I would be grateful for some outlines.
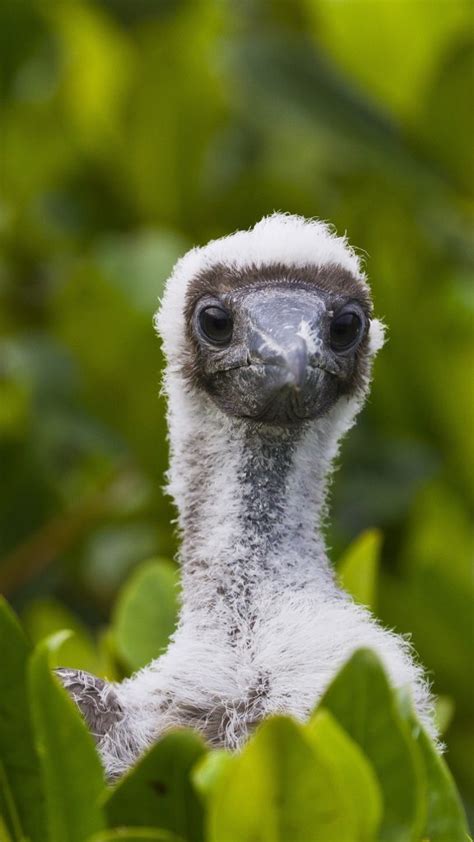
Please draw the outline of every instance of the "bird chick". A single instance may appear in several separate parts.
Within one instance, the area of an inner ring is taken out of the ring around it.
[[[175,726],[195,727],[211,745],[238,749],[264,716],[284,712],[304,721],[340,667],[358,647],[371,647],[381,659],[395,687],[408,687],[422,723],[435,735],[429,689],[405,639],[381,627],[368,610],[354,602],[336,583],[321,533],[328,481],[341,438],[353,423],[368,393],[373,357],[383,344],[384,327],[373,315],[370,290],[358,258],[345,238],[337,237],[326,224],[296,216],[274,213],[247,231],[241,231],[191,250],[178,262],[168,282],[156,320],[167,362],[163,385],[168,401],[170,456],[168,489],[176,504],[181,538],[182,602],[179,623],[165,654],[120,684],[110,685],[79,671],[59,670],[60,676],[81,709],[96,739],[108,775],[119,775],[164,732]]]

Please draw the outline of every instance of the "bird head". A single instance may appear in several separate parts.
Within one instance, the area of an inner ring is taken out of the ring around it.
[[[274,213],[249,231],[236,233],[189,252],[178,264],[168,284],[157,322],[171,371],[178,371],[188,387],[204,395],[227,416],[262,423],[285,426],[323,417],[343,397],[362,396],[368,386],[372,357],[383,339],[383,328],[373,319],[370,292],[357,257],[344,238],[337,238],[324,223]]]

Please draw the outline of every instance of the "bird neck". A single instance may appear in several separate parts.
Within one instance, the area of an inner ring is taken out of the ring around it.
[[[356,410],[348,401],[321,420],[286,429],[252,424],[225,416],[205,398],[168,383],[171,456],[168,488],[177,503],[182,540],[180,556],[183,584],[183,615],[229,605],[241,612],[261,593],[306,589],[311,592],[334,587],[320,529],[324,507],[328,474],[342,433],[350,424]]]

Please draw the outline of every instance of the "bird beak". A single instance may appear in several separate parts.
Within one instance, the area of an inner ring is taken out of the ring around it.
[[[306,380],[310,354],[305,336],[309,329],[309,319],[314,320],[314,306],[311,312],[307,312],[305,307],[294,307],[294,298],[290,306],[283,306],[284,302],[276,300],[266,303],[265,307],[258,309],[258,315],[252,312],[251,325],[247,339],[248,357],[250,364],[264,366],[275,390],[290,386],[296,391],[302,390]],[[307,330],[303,334],[302,327],[305,322]]]
[[[292,386],[297,390],[301,389],[304,384],[306,377],[306,371],[308,364],[308,349],[305,341],[299,336],[298,341],[283,352],[283,366],[287,373],[288,385]]]
[[[285,346],[278,344],[270,337],[263,335],[259,332],[255,336],[254,341],[249,343],[249,360],[251,364],[266,366],[267,374],[271,374],[276,387],[291,386],[298,392],[304,384],[306,377],[306,371],[308,363],[308,351],[306,343],[301,337],[295,336],[291,342]]]
[[[328,376],[325,355],[325,333],[327,329],[327,312],[325,298],[316,291],[297,288],[268,287],[235,292],[238,297],[238,318],[235,323],[235,338],[234,353],[216,354],[215,376],[209,378],[208,392],[226,413],[253,420],[260,423],[289,425],[317,417],[338,398],[338,378]]]

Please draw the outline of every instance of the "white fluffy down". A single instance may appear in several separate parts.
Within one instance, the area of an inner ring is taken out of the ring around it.
[[[168,283],[156,322],[168,360],[165,388],[168,397],[171,458],[168,487],[177,504],[182,535],[181,563],[183,568],[184,600],[180,623],[166,654],[115,688],[126,713],[123,723],[103,739],[100,748],[108,774],[119,774],[168,727],[190,722],[204,731],[213,718],[219,718],[221,743],[234,748],[241,746],[257,718],[276,712],[287,712],[302,720],[307,717],[339,668],[358,647],[370,647],[380,656],[395,687],[409,687],[417,712],[431,734],[435,735],[429,689],[405,639],[382,628],[369,611],[357,605],[339,589],[330,571],[321,534],[317,530],[324,516],[327,480],[342,437],[350,427],[363,402],[369,383],[356,397],[342,399],[324,418],[311,422],[296,451],[286,490],[286,507],[278,522],[279,542],[266,556],[265,571],[256,561],[242,531],[242,491],[236,478],[245,443],[244,427],[226,417],[203,396],[185,387],[177,362],[185,338],[183,310],[187,285],[197,272],[219,261],[238,265],[280,262],[294,265],[338,263],[365,282],[358,258],[344,238],[336,237],[325,223],[275,213],[251,228],[191,250],[178,263]],[[229,577],[237,583],[241,572],[254,584],[247,615],[238,598],[216,596]],[[370,332],[370,353],[374,355],[383,343],[383,325],[373,319]],[[193,534],[187,534],[185,513],[194,513]],[[209,479],[202,484],[202,470]]]
[[[394,686],[409,689],[418,715],[431,734],[435,736],[432,713],[432,701],[420,667],[416,665],[408,642],[399,636],[380,627],[368,611],[348,600],[311,601],[298,594],[282,595],[278,600],[273,593],[266,597],[262,593],[260,601],[261,612],[257,623],[233,650],[229,650],[220,628],[197,632],[190,623],[181,626],[166,654],[121,685],[120,697],[129,712],[127,727],[134,732],[141,750],[145,750],[158,735],[171,727],[184,724],[182,716],[190,707],[204,710],[200,725],[204,727],[216,710],[225,710],[226,718],[222,736],[229,747],[239,748],[245,741],[253,718],[252,703],[257,676],[269,676],[270,690],[263,704],[263,714],[287,713],[301,720],[307,718],[339,668],[359,647],[369,647],[380,657]],[[119,773],[129,764],[124,759],[122,746],[109,745],[104,753],[108,772]],[[178,701],[170,714],[162,713],[161,703],[170,696]],[[129,759],[130,764],[135,758],[135,747]]]
[[[318,220],[308,220],[301,216],[277,213],[264,218],[249,230],[237,232],[213,241],[202,247],[194,247],[178,261],[166,288],[161,307],[155,322],[163,341],[164,350],[171,363],[175,354],[179,354],[184,338],[182,314],[187,286],[192,277],[220,262],[240,268],[249,265],[262,266],[266,264],[279,262],[295,266],[302,266],[309,263],[318,266],[329,264],[340,265],[361,280],[365,280],[360,261],[345,237],[336,236],[329,225]]]

